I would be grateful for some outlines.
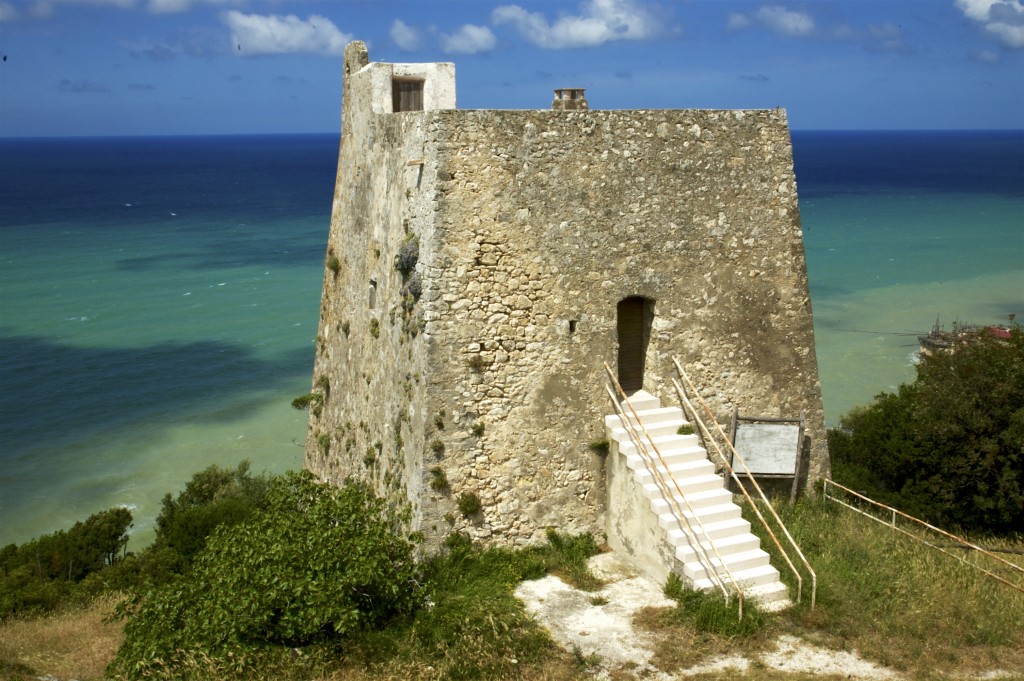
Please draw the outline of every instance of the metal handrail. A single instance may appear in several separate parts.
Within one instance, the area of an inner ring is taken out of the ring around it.
[[[896,516],[902,517],[957,543],[960,547],[977,551],[1011,569],[1024,574],[1024,567],[1012,563],[979,546],[899,510],[876,501],[829,479],[824,479],[823,497],[889,527],[927,546],[950,556],[1000,582],[1024,594],[1024,586],[1016,584],[980,566],[966,560],[966,558],[947,551],[943,547],[931,543],[920,536],[896,526]],[[883,509],[890,514],[891,521],[883,520],[840,499],[829,495],[829,486],[838,488],[855,497],[873,506]]]
[[[610,382],[622,397],[643,434],[643,438],[638,436],[634,425],[626,415],[611,388],[606,388],[617,414],[645,464],[649,467],[661,493],[667,497],[670,510],[696,543],[694,550],[697,556],[703,555],[701,562],[710,579],[717,583],[728,603],[729,595],[719,569],[710,558],[698,535],[679,506],[676,496],[672,494],[647,448],[648,441],[675,488],[678,495],[686,505],[718,560],[720,568],[725,570],[732,588],[736,591],[738,603],[738,616],[742,620],[744,595],[742,589],[717,549],[714,541],[704,527],[703,523],[676,481],[653,439],[647,432],[642,421],[606,362],[605,367]]]
[[[691,390],[698,400],[732,454],[732,458],[740,463],[748,478],[769,510],[795,552],[811,577],[812,586],[811,601],[811,608],[816,606],[817,577],[814,570],[757,482],[743,458],[736,450],[713,414],[682,367],[677,358],[673,358],[673,362],[680,377],[684,379]],[[803,578],[784,549],[736,473],[707,427],[687,397],[681,385],[673,378],[673,383],[678,396],[688,407],[697,422],[706,433],[724,466],[738,486],[763,526],[770,536],[796,578],[798,587],[797,602],[801,601]]]

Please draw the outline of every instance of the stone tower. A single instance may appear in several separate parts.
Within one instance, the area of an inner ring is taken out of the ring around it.
[[[779,416],[807,415],[807,478],[828,475],[828,459],[792,154],[785,111],[633,110],[456,111],[453,64],[371,64],[364,44],[355,41],[345,49],[342,136],[324,278],[305,465],[320,478],[339,483],[352,476],[370,481],[380,493],[411,507],[411,526],[425,534],[428,549],[455,528],[487,542],[518,545],[543,539],[545,528],[602,533],[606,508],[605,460],[590,444],[605,438],[603,416],[611,412],[603,363],[609,363],[625,386],[671,400],[672,357],[678,357],[716,411]],[[480,501],[480,511],[466,515],[459,508],[459,499]]]

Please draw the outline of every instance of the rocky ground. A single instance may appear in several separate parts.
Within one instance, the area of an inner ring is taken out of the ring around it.
[[[767,648],[750,652],[715,655],[687,668],[669,673],[657,668],[654,663],[657,634],[634,627],[634,615],[643,608],[673,607],[676,603],[663,596],[661,586],[641,575],[632,564],[613,553],[603,553],[590,560],[590,570],[607,584],[598,592],[581,591],[552,576],[522,583],[516,593],[531,613],[549,629],[556,641],[596,664],[598,678],[639,678],[669,681],[709,673],[744,674],[754,670],[773,670],[779,673],[871,680],[902,679],[900,673],[865,660],[850,652],[823,648],[788,634],[781,635]],[[976,678],[985,679],[1009,679],[1021,677],[1009,671],[995,670]]]

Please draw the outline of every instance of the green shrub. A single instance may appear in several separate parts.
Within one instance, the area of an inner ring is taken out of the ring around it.
[[[443,492],[449,488],[449,483],[444,470],[437,466],[430,469],[431,479],[430,486],[434,491]]]
[[[369,325],[369,331],[371,335],[375,338],[379,338],[380,334],[380,324],[378,319],[372,318]]]
[[[606,439],[593,441],[589,444],[589,448],[600,456],[607,456],[610,450],[610,442]]]
[[[155,554],[146,556],[147,560],[156,561],[176,572],[186,571],[196,556],[205,547],[208,536],[218,527],[236,524],[249,518],[266,505],[269,480],[265,475],[253,476],[250,472],[250,463],[245,459],[233,469],[213,465],[193,475],[183,490],[175,497],[168,493],[163,498],[161,511],[156,520],[156,537],[152,546],[143,553],[158,552],[165,549],[170,552],[162,557]]]
[[[327,256],[326,261],[326,267],[336,276],[340,272],[341,264],[337,256],[332,253]]]
[[[39,537],[21,545],[11,544],[0,550],[0,618],[15,614],[35,614],[49,611],[69,601],[82,598],[103,588],[101,584],[85,589],[80,584],[93,574],[124,560],[128,537],[127,532],[132,523],[132,515],[128,509],[118,507],[96,513],[68,529]]]
[[[395,268],[402,274],[403,278],[408,278],[413,271],[418,261],[419,255],[419,239],[414,235],[409,235],[400,246],[395,261]]]
[[[175,678],[174,668],[189,656],[202,655],[227,662],[238,653],[266,653],[337,640],[364,627],[377,627],[394,616],[412,612],[419,604],[412,543],[394,531],[401,521],[385,502],[375,497],[363,483],[339,488],[320,484],[307,472],[276,477],[269,486],[267,507],[243,523],[216,530],[197,559],[191,575],[152,592],[126,623],[124,642],[107,672],[134,679],[154,675]]]
[[[705,591],[686,589],[676,573],[670,573],[664,588],[665,595],[678,603],[669,618],[679,624],[687,623],[693,625],[700,631],[730,638],[748,638],[759,634],[769,624],[769,620],[751,599],[746,599],[743,606],[743,616],[740,620],[738,600],[735,594],[731,594],[728,603],[719,590]]]
[[[485,426],[482,421],[478,421],[471,426],[471,431],[472,435],[476,437],[482,437],[485,431]]]
[[[901,385],[895,394],[881,393],[870,406],[853,410],[841,419],[839,428],[829,429],[828,438],[835,479],[873,498],[945,528],[1002,533],[1019,531],[1024,525],[1024,330],[1016,324],[1005,342],[980,332],[974,340],[952,352],[940,352],[921,358],[914,383]]]
[[[677,430],[677,435],[691,435],[695,433],[694,427],[690,424],[684,424],[679,426]]]
[[[323,401],[323,394],[319,392],[311,392],[296,398],[291,402],[291,406],[296,409],[301,410],[322,405]]]
[[[431,442],[430,447],[432,451],[436,457],[440,458],[444,455],[445,449],[445,445],[443,441],[439,440],[435,440]]]
[[[460,494],[457,500],[457,507],[464,517],[468,518],[479,514],[482,509],[482,504],[479,496],[472,492],[465,492]]]

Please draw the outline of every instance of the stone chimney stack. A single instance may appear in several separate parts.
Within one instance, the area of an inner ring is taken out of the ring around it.
[[[552,105],[552,110],[588,110],[589,106],[584,94],[585,88],[561,88],[554,90],[555,96]]]

